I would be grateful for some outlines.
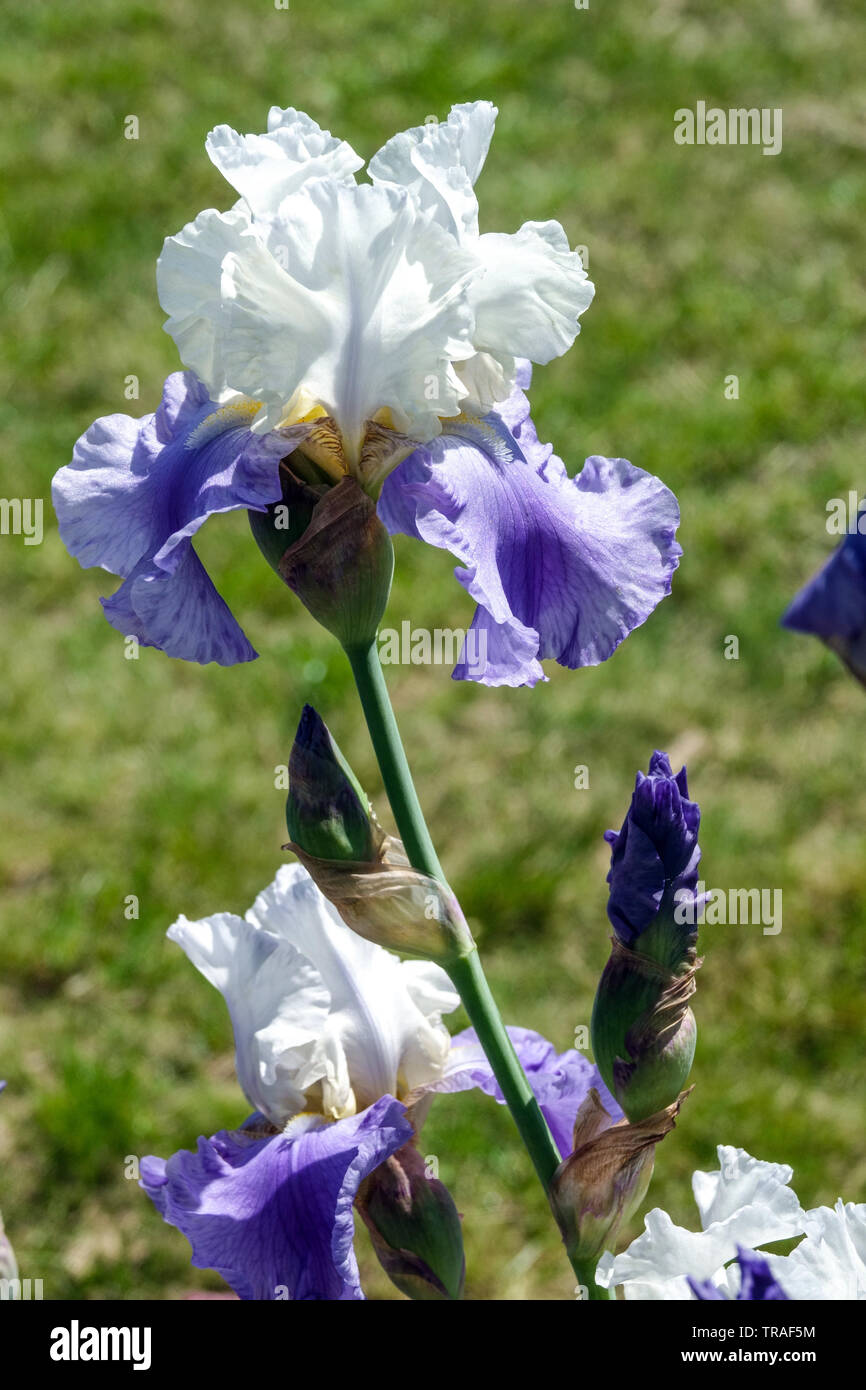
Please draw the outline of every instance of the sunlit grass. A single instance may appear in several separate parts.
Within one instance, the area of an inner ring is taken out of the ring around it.
[[[463,99],[492,97],[502,114],[480,193],[485,230],[556,216],[588,254],[598,293],[573,352],[536,375],[533,415],[573,472],[590,452],[622,454],[662,476],[681,498],[684,557],[671,597],[602,669],[551,674],[537,690],[492,691],[451,683],[444,668],[390,668],[393,694],[438,849],[477,933],[507,1019],[540,1029],[564,1049],[588,1016],[607,945],[604,829],[622,821],[635,773],[656,746],[685,761],[704,812],[704,876],[714,885],[783,889],[784,928],[708,927],[696,1006],[700,1029],[694,1092],[659,1156],[651,1200],[694,1224],[688,1177],[723,1141],[793,1165],[804,1205],[864,1197],[862,1074],[866,892],[863,694],[820,647],[777,627],[788,598],[829,551],[824,504],[861,483],[866,417],[862,380],[862,114],[856,96],[865,23],[853,2],[817,19],[810,5],[621,4],[577,12],[564,0],[487,6],[293,1],[288,13],[233,0],[221,6],[100,0],[71,7],[37,2],[0,19],[6,205],[0,235],[6,329],[0,349],[0,495],[48,496],[49,478],[96,414],[154,409],[163,376],[177,364],[154,293],[153,264],[163,239],[204,207],[233,200],[202,152],[205,131],[218,121],[258,130],[270,103],[298,105],[370,155],[389,134]],[[131,662],[97,605],[112,577],[80,570],[61,547],[47,512],[43,546],[0,537],[5,657],[0,688],[3,817],[0,1013],[0,1205],[24,1275],[44,1278],[46,1297],[166,1297],[219,1281],[188,1266],[188,1249],[124,1175],[127,1156],[168,1152],[244,1117],[224,1005],[163,936],[176,914],[245,909],[281,861],[282,797],[273,784],[305,699],[319,707],[383,814],[381,788],[342,657],[273,579],[236,514],[209,522],[199,549],[263,659],[233,670],[188,667],[148,650]],[[480,1095],[437,1100],[423,1137],[464,1214],[471,1298],[571,1297],[571,1279],[505,1112]],[[697,100],[784,108],[784,152],[676,147],[672,111]],[[457,627],[472,617],[446,556],[401,542],[389,623]],[[374,1295],[394,1294],[370,1263],[358,1241]],[[126,114],[140,116],[140,140],[123,140]],[[590,789],[574,790],[575,765],[590,767]],[[128,375],[139,377],[140,402],[123,398]],[[723,659],[727,636],[739,637],[739,660]],[[724,398],[728,375],[739,377],[739,399]]]

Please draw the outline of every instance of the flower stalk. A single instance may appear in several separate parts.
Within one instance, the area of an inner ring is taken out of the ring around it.
[[[550,1201],[551,1182],[561,1162],[558,1151],[528,1079],[505,1029],[474,943],[445,967],[459,995],[486,1055],[541,1183]],[[448,887],[444,872],[435,851],[415,789],[374,641],[369,644],[346,648],[387,795],[404,846],[412,866]],[[573,1265],[583,1284],[591,1286],[584,1273]]]

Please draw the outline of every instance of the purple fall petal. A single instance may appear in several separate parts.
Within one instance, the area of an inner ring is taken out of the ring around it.
[[[605,1085],[596,1066],[573,1048],[559,1055],[548,1040],[532,1030],[508,1026],[507,1031],[529,1080],[562,1157],[567,1157],[572,1151],[572,1134],[577,1111],[591,1088],[596,1088],[613,1122],[622,1118],[622,1110]],[[452,1038],[452,1049],[445,1078],[428,1089],[438,1092],[453,1092],[478,1088],[504,1105],[504,1098],[474,1030],[469,1028]]]
[[[256,1138],[255,1125],[262,1117],[253,1115],[244,1129],[199,1139],[197,1153],[181,1150],[166,1161],[152,1156],[141,1161],[141,1184],[167,1222],[177,1227],[190,1242],[194,1266],[215,1269],[244,1300],[273,1300],[285,1288],[292,1299],[350,1300],[363,1298],[353,1246],[353,1203],[360,1181],[411,1138],[413,1131],[402,1104],[386,1095],[358,1116],[312,1127],[294,1137],[280,1133]]]
[[[457,679],[476,678],[487,685],[532,685],[545,678],[540,661],[551,657],[569,669],[604,662],[629,632],[643,622],[668,592],[681,550],[674,538],[680,515],[675,497],[660,481],[623,459],[589,458],[577,478],[568,478],[562,461],[538,440],[524,393],[517,388],[507,402],[482,419],[464,415],[443,422],[443,435],[409,456],[385,481],[378,510],[389,530],[413,536],[454,554],[464,565],[454,575],[479,605],[472,623],[480,640],[486,641],[486,665],[478,676],[465,648],[454,674]]]
[[[52,487],[62,541],[84,567],[101,566],[125,579],[115,595],[102,601],[107,618],[123,635],[135,635],[143,645],[157,646],[176,658],[227,665],[252,659],[256,654],[210,580],[192,548],[192,538],[211,514],[237,509],[263,510],[280,496],[278,462],[292,447],[289,432],[260,436],[250,433],[251,408],[244,405],[218,407],[191,373],[173,373],[166,381],[159,411],[137,421],[120,414],[97,420],[76,444],[71,464],[57,472]]]

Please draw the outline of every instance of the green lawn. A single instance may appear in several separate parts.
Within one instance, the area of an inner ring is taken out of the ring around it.
[[[604,667],[572,673],[555,667],[536,690],[489,690],[451,682],[444,667],[390,667],[391,689],[438,850],[475,930],[505,1015],[566,1047],[588,1016],[608,947],[603,829],[622,821],[635,773],[657,746],[688,763],[692,792],[702,805],[705,878],[714,886],[782,888],[785,925],[775,937],[745,925],[703,931],[694,1094],[659,1152],[649,1201],[694,1224],[689,1178],[722,1141],[791,1165],[805,1206],[866,1197],[863,1091],[866,884],[863,692],[820,645],[778,628],[780,611],[833,545],[824,525],[826,500],[861,486],[866,429],[863,365],[864,86],[861,65],[866,19],[855,0],[709,4],[543,0],[401,6],[396,0],[294,0],[285,12],[262,0],[83,0],[73,7],[35,0],[0,15],[3,307],[0,496],[48,497],[50,478],[94,416],[155,409],[163,376],[178,365],[154,292],[154,263],[163,239],[205,207],[233,201],[202,147],[212,124],[259,131],[270,103],[299,106],[369,156],[390,133],[477,96],[500,105],[500,125],[479,187],[483,229],[515,230],[523,220],[556,217],[587,252],[597,294],[572,353],[535,375],[534,419],[574,472],[588,453],[622,454],[662,477],[680,496],[684,555],[672,596]],[[124,1175],[127,1155],[164,1154],[244,1117],[225,1006],[163,935],[175,915],[245,909],[281,861],[283,794],[273,788],[304,700],[319,707],[383,815],[381,787],[341,654],[273,578],[237,514],[209,522],[200,551],[262,658],[232,670],[186,666],[150,649],[131,662],[97,605],[112,578],[79,568],[60,545],[47,499],[43,545],[0,536],[3,594],[0,1018],[0,1206],[24,1276],[43,1277],[46,1298],[170,1298],[220,1281],[188,1266],[189,1249]],[[423,1137],[465,1216],[469,1298],[572,1298],[572,1278],[506,1112],[478,1094],[437,1100]],[[472,611],[444,555],[404,541],[387,623],[466,626]],[[783,108],[784,148],[676,146],[673,112],[697,103]],[[358,1243],[372,1296],[395,1297],[360,1235]],[[590,789],[574,790],[575,765],[589,766]],[[123,399],[128,375],[140,378],[140,402]],[[126,115],[139,116],[140,139],[123,139]],[[727,636],[739,637],[739,660],[724,659]],[[128,894],[140,899],[138,920],[123,916]],[[739,377],[739,399],[724,398],[729,375]]]

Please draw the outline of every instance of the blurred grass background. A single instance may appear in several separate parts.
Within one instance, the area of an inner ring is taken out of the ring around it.
[[[784,889],[784,930],[775,937],[749,926],[706,928],[696,1008],[700,1032],[693,1091],[676,1133],[660,1149],[650,1202],[695,1225],[688,1177],[723,1141],[792,1165],[803,1205],[863,1199],[864,928],[866,924],[862,692],[818,643],[779,630],[780,611],[832,547],[824,525],[826,500],[863,485],[863,246],[866,17],[855,0],[660,4],[500,0],[484,5],[292,0],[287,12],[264,0],[85,0],[73,7],[37,0],[0,16],[3,310],[0,496],[49,496],[49,478],[96,415],[154,410],[164,376],[178,365],[155,295],[153,266],[163,240],[206,206],[228,207],[234,196],[204,156],[203,137],[216,122],[260,131],[270,103],[299,106],[368,156],[392,133],[469,98],[492,98],[502,115],[479,190],[483,231],[555,216],[587,251],[597,294],[572,353],[535,375],[535,422],[575,472],[589,453],[623,454],[662,477],[681,498],[684,556],[671,599],[601,668],[573,673],[550,667],[550,683],[529,692],[453,684],[445,668],[391,668],[390,685],[439,852],[477,932],[504,1015],[566,1046],[588,1017],[607,946],[604,828],[621,823],[636,770],[657,746],[686,763],[703,812],[704,869],[711,885]],[[0,1014],[0,1205],[24,1275],[43,1278],[46,1298],[171,1298],[221,1281],[188,1265],[189,1249],[124,1175],[126,1155],[166,1154],[244,1116],[224,1004],[163,937],[175,915],[246,909],[281,860],[283,794],[273,787],[304,700],[321,710],[381,811],[381,789],[341,655],[272,578],[238,514],[210,521],[200,551],[262,658],[232,670],[186,666],[149,649],[130,662],[96,602],[113,579],[80,569],[60,545],[47,499],[44,544],[0,538],[3,596]],[[478,1094],[438,1100],[423,1137],[464,1214],[470,1298],[572,1298],[572,1279],[506,1113]],[[447,556],[404,541],[387,624],[455,628],[472,617]],[[784,108],[784,151],[674,145],[673,110],[706,104]],[[395,1298],[359,1235],[370,1294]],[[140,403],[124,401],[124,377],[140,377]],[[575,765],[589,766],[590,789],[573,789]],[[140,139],[123,138],[126,115],[139,116]],[[139,920],[124,919],[126,895],[139,896]],[[727,375],[739,376],[739,400],[724,399]],[[728,635],[739,637],[739,660],[723,659]]]

